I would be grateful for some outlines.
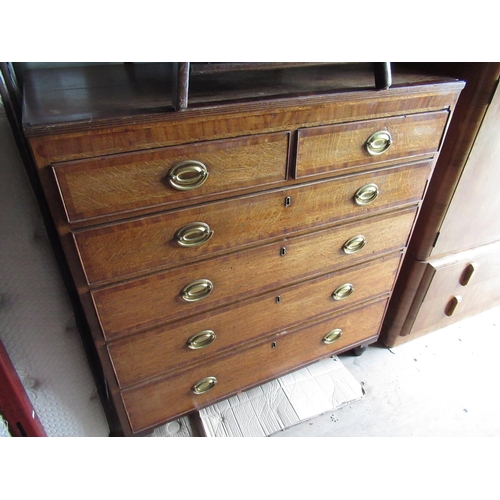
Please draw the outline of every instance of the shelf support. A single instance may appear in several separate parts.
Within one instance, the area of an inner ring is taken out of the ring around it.
[[[188,106],[189,82],[190,66],[190,62],[175,62],[173,70],[174,77],[173,80],[173,105],[175,110],[178,111],[186,110]]]

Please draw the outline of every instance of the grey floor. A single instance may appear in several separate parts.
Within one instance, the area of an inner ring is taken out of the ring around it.
[[[272,437],[467,437],[500,436],[500,402],[498,396],[498,384],[500,380],[500,365],[498,361],[500,350],[500,307],[390,349],[376,345],[371,347],[360,357],[345,355],[339,356],[344,365],[366,390],[363,398],[333,412],[327,413],[277,433]]]

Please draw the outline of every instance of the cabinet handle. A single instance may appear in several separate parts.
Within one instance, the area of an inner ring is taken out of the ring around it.
[[[389,149],[393,143],[392,135],[386,130],[382,130],[376,132],[369,136],[365,143],[365,148],[369,155],[374,156],[380,155]]]
[[[213,343],[216,338],[216,333],[212,330],[203,330],[194,335],[188,339],[186,343],[187,347],[194,350],[201,349],[207,347]]]
[[[334,291],[332,294],[332,298],[335,300],[341,300],[345,299],[350,296],[353,292],[354,288],[352,284],[347,283],[340,286],[336,289]]]
[[[210,376],[211,377],[206,377],[200,380],[196,383],[193,385],[192,389],[191,389],[193,393],[199,395],[199,394],[203,394],[209,391],[214,388],[217,383],[218,382],[216,377]]]
[[[180,246],[187,247],[192,247],[201,245],[209,240],[213,235],[213,230],[210,229],[209,225],[201,222],[196,222],[185,225],[174,234],[174,239]]]
[[[169,171],[167,175],[167,179],[170,185],[174,188],[181,191],[192,190],[197,188],[204,184],[208,177],[209,173],[207,168],[203,163],[192,160],[185,160],[187,161],[182,161],[174,165]]]
[[[354,195],[354,200],[357,205],[362,206],[370,204],[376,200],[379,195],[379,189],[377,185],[372,183],[365,185],[358,189]]]
[[[342,248],[345,254],[353,254],[359,251],[364,247],[366,243],[366,238],[362,235],[358,235],[351,238],[345,242]]]
[[[466,286],[469,282],[477,268],[477,264],[472,263],[467,266],[463,272],[461,278],[460,276],[459,282],[462,286]]]
[[[342,337],[343,331],[340,329],[334,329],[327,333],[323,338],[323,343],[329,345],[334,343]]]
[[[207,297],[212,291],[214,287],[212,282],[207,279],[200,279],[194,281],[183,287],[180,293],[182,299],[188,302],[195,302],[203,299]]]
[[[462,297],[459,295],[454,295],[447,305],[445,310],[445,314],[448,316],[452,316],[454,313],[458,305],[462,300]]]

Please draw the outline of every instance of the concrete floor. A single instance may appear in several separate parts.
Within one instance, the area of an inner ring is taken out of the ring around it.
[[[327,413],[277,433],[272,437],[467,437],[500,436],[500,403],[497,393],[497,384],[500,380],[500,364],[498,360],[500,344],[500,307],[390,349],[373,344],[361,357],[345,355],[339,356],[344,365],[366,390],[364,398],[333,412]]]

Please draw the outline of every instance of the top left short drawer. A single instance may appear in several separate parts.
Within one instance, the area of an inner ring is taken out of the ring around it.
[[[237,191],[255,187],[272,186],[286,180],[289,135],[289,131],[272,134],[249,136],[183,145],[54,164],[53,168],[65,208],[68,221],[72,222],[123,213],[158,206],[162,208],[194,203],[208,197],[225,196]]]

